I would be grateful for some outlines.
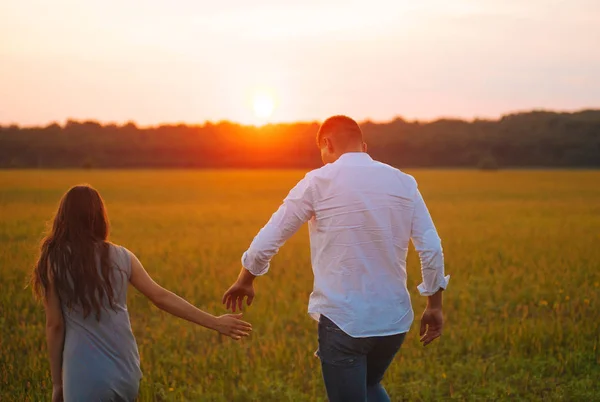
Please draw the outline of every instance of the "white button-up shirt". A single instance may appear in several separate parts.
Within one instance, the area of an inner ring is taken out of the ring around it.
[[[449,277],[445,277],[441,242],[414,178],[388,165],[375,161],[367,153],[345,153],[335,162],[310,172],[292,189],[280,207],[258,234],[242,258],[242,265],[255,276],[262,275],[268,271],[271,258],[278,250],[305,222],[309,222],[312,266],[314,275],[314,287],[309,304],[309,314],[318,321],[319,314],[324,314],[350,336],[357,337],[382,336],[408,332],[414,317],[407,285],[406,258],[411,238],[420,257],[423,282],[417,287],[421,295],[428,296],[447,286]]]

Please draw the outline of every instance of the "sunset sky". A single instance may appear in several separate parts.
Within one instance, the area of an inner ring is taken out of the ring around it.
[[[197,123],[225,119],[246,123],[273,121],[320,120],[332,114],[344,113],[359,119],[387,120],[399,115],[409,119],[496,117],[511,111],[538,108],[568,110],[600,106],[600,0],[420,0],[368,1],[308,0],[298,1],[264,0],[195,1],[119,0],[4,0],[0,2],[0,124],[36,125],[73,118],[122,123],[131,119],[143,125],[171,122]]]

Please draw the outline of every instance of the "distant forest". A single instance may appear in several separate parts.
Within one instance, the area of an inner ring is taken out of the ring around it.
[[[0,168],[312,168],[320,166],[320,155],[316,147],[315,139],[318,123],[301,123],[268,125],[262,127],[244,126],[228,122],[208,123],[201,125],[163,125],[156,127],[141,128],[132,123],[121,125],[105,125],[91,121],[68,121],[65,125],[53,124],[43,127],[0,126]],[[374,158],[398,167],[452,167],[493,169],[507,167],[600,167],[600,110],[587,110],[574,113],[559,113],[539,111],[507,115],[497,120],[482,120],[468,121],[445,119],[430,122],[408,121],[398,118],[387,123],[364,122],[362,126],[370,153]]]

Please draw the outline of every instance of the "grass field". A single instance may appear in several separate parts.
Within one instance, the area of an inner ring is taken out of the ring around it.
[[[442,338],[427,348],[421,348],[415,324],[384,382],[393,400],[548,400],[587,401],[600,399],[600,171],[507,171],[495,172],[413,170],[443,239],[447,272],[453,276],[445,298],[446,329]],[[239,270],[239,257],[303,171],[1,171],[0,180],[0,401],[46,401],[50,396],[50,382],[44,336],[44,313],[25,286],[46,221],[51,217],[60,196],[70,185],[87,182],[99,189],[105,198],[112,223],[112,240],[133,250],[158,282],[212,313],[225,313],[219,299]],[[141,351],[143,376],[141,401],[325,401],[318,359],[312,356],[317,346],[316,325],[305,312],[312,282],[306,227],[285,245],[275,259],[270,273],[257,281],[257,298],[245,317],[255,325],[252,338],[238,343],[160,312],[132,288],[129,292],[129,307],[134,332]],[[409,285],[417,318],[427,302],[415,290],[421,278],[416,253],[411,249],[409,261]]]

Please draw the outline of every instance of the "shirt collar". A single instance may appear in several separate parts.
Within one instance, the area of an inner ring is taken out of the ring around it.
[[[374,160],[365,152],[349,152],[341,155],[335,163],[354,165],[358,165],[368,163]]]

